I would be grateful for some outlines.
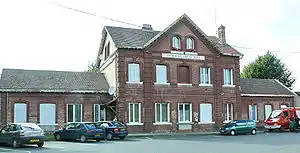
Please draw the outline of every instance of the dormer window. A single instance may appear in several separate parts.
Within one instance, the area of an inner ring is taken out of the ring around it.
[[[194,46],[195,42],[193,38],[189,37],[187,37],[186,40],[186,49],[189,50],[194,50],[195,49]]]
[[[172,48],[178,50],[182,49],[181,48],[181,38],[178,36],[173,36],[172,41]]]

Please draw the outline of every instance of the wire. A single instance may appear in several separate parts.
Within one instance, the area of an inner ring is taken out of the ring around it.
[[[67,9],[75,11],[89,15],[103,18],[104,19],[110,20],[112,21],[121,23],[137,27],[140,27],[138,28],[143,27],[141,26],[127,22],[122,21],[110,18],[103,16],[99,16],[95,14],[84,11],[77,9],[62,5],[62,4],[57,3],[53,2],[49,2],[49,4],[61,7]]]
[[[284,53],[297,53],[295,54],[299,53],[300,53],[300,52],[296,52],[294,51],[290,52],[277,50],[269,49],[257,49],[249,47],[239,46],[234,45],[230,45],[230,46],[243,49],[254,50],[261,50],[273,52]]]

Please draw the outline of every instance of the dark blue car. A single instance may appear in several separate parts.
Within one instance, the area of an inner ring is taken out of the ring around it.
[[[104,127],[106,130],[106,140],[110,140],[109,141],[115,138],[124,139],[125,139],[125,138],[128,134],[127,126],[121,122],[115,121],[100,121],[96,123],[98,128]]]
[[[56,130],[55,130],[54,134],[55,140],[59,141],[62,140],[78,140],[78,138],[81,142],[85,142],[88,140],[95,140],[98,142],[102,139],[106,138],[105,137],[105,129],[103,128],[96,128],[96,127],[95,123],[83,122],[75,122],[67,124],[64,128]]]

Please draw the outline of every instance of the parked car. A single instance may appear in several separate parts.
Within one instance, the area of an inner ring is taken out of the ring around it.
[[[254,120],[235,120],[228,123],[227,123],[220,128],[219,131],[222,134],[231,134],[229,135],[243,134],[252,133],[250,134],[255,135],[257,130],[256,123]]]
[[[105,127],[106,131],[106,139],[109,140],[113,140],[114,138],[125,139],[125,138],[128,134],[127,126],[123,123],[118,121],[100,121],[98,122],[97,123],[97,127]]]
[[[37,144],[38,147],[43,147],[44,143],[44,132],[37,124],[33,123],[12,123],[8,124],[1,129],[0,136],[0,143],[8,144],[14,146],[12,147],[17,148],[24,145],[25,144]]]
[[[96,128],[95,123],[89,122],[74,122],[68,124],[62,128],[54,131],[54,136],[55,140],[59,141],[62,140],[80,140],[80,142],[85,142],[89,140],[95,140],[98,142],[102,139],[106,138],[105,137],[105,129],[103,128]]]

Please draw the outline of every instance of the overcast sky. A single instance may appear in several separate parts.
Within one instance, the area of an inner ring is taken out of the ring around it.
[[[0,0],[0,69],[7,68],[54,70],[79,71],[86,70],[89,62],[95,60],[100,42],[103,25],[120,26],[130,27],[130,26],[100,18],[100,16],[105,16],[110,18],[124,21],[139,25],[144,23],[151,24],[155,30],[162,30],[183,14],[185,13],[208,35],[216,35],[216,27],[222,24],[226,27],[226,33],[227,41],[230,45],[245,47],[250,49],[235,48],[245,55],[241,62],[241,69],[246,64],[252,61],[258,55],[262,55],[269,49],[285,62],[288,68],[293,71],[293,76],[298,80],[294,86],[295,90],[300,90],[300,71],[299,64],[300,50],[297,48],[300,43],[300,20],[297,18],[300,13],[300,1],[296,0],[225,0],[183,0],[174,0],[170,1],[154,0],[112,0],[106,1],[91,0]],[[92,16],[66,9],[53,5],[53,3],[57,3],[74,8],[99,15],[99,17]]]

